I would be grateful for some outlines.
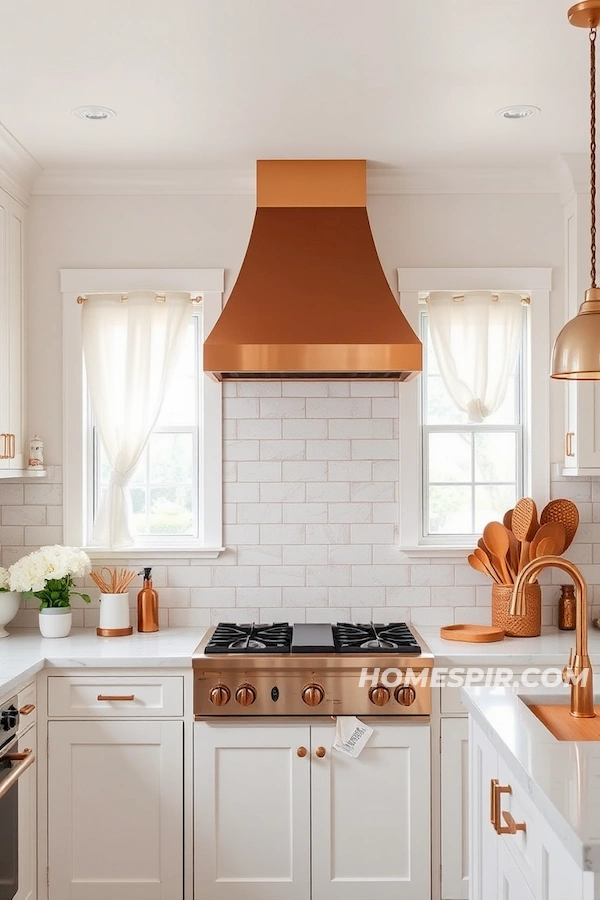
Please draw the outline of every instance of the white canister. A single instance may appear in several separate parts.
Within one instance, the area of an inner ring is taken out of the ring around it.
[[[97,629],[97,635],[111,637],[131,635],[134,630],[130,624],[129,593],[100,593],[100,610],[99,625]]]
[[[36,435],[31,440],[29,445],[28,468],[39,468],[43,467],[43,451],[44,445],[42,440]]]

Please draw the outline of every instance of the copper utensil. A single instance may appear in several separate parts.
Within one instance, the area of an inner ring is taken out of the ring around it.
[[[496,583],[501,584],[502,580],[494,568],[486,553],[478,547],[468,557],[468,561],[472,568],[485,574],[492,578]]]
[[[497,571],[501,573],[504,583],[509,584],[514,583],[508,567],[506,557],[510,547],[508,535],[508,531],[502,523],[498,522],[491,522],[486,525],[484,529],[483,536],[484,541],[490,553],[492,562]]]
[[[557,499],[549,502],[543,509],[540,519],[540,524],[546,524],[550,522],[559,522],[565,527],[565,542],[562,553],[570,546],[577,530],[579,523],[579,513],[577,507],[572,501],[564,499]]]
[[[548,555],[548,550],[543,554],[538,553],[539,545],[546,540],[550,540],[554,549],[553,551],[556,555],[562,553],[565,541],[565,530],[563,524],[556,522],[550,522],[543,525],[539,528],[530,545],[530,558],[535,558],[537,555]]]
[[[531,498],[521,498],[517,503],[514,508],[512,516],[512,530],[514,535],[521,544],[521,550],[519,564],[519,572],[529,560],[529,544],[537,530],[537,512],[535,504]]]

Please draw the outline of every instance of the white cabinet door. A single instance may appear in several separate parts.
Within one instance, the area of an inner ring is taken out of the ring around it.
[[[442,900],[465,900],[469,897],[468,858],[468,718],[441,718],[441,896]]]
[[[25,208],[0,189],[0,318],[0,458],[0,469],[22,469],[24,465],[24,441],[23,426],[24,422],[23,343],[24,339],[23,318],[24,292],[24,224]]]
[[[517,866],[505,843],[499,840],[498,845],[498,884],[497,891],[488,897],[500,900],[534,900],[534,896],[530,889],[526,879]]]
[[[310,728],[306,725],[252,724],[246,720],[240,724],[198,722],[194,724],[194,787],[195,900],[310,900]],[[300,748],[306,749],[306,755],[297,755]]]
[[[311,728],[312,864],[312,900],[423,900],[430,897],[430,729],[419,723],[385,723],[374,725],[375,732],[357,760],[331,749],[335,731],[334,725],[315,726]],[[319,757],[316,752],[319,747],[325,748],[326,756]]]
[[[498,763],[496,751],[476,724],[469,717],[469,850],[470,900],[492,900],[497,896],[498,874],[498,848],[499,838],[491,822],[491,781],[498,778]]]
[[[18,842],[19,846],[19,886],[14,900],[35,900],[36,894],[37,866],[37,845],[36,762],[21,775],[18,782],[19,830]],[[34,725],[19,739],[18,752],[24,752],[29,749],[36,753],[36,726]]]
[[[50,721],[48,727],[48,832],[49,900],[179,900],[183,897],[183,722],[135,721]]]

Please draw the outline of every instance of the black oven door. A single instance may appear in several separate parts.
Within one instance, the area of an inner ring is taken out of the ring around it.
[[[8,791],[0,799],[0,900],[13,900],[17,893],[18,887],[18,781],[16,781]],[[10,773],[14,763],[7,759],[0,757],[0,794],[3,782]]]

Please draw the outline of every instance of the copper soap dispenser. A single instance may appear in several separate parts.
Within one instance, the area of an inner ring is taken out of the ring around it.
[[[158,619],[158,595],[152,585],[151,568],[146,566],[143,570],[143,587],[138,594],[137,601],[137,630],[144,633],[155,632],[159,630]]]

